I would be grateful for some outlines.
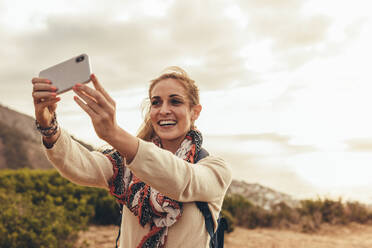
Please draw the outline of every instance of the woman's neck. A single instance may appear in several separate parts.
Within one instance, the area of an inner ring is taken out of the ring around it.
[[[179,138],[174,140],[161,140],[162,148],[171,152],[174,154],[176,153],[176,152],[179,148],[184,139],[184,136],[183,138]]]

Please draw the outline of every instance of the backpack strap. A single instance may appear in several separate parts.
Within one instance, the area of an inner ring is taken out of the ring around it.
[[[202,148],[201,149],[197,155],[195,159],[195,163],[196,163],[202,159],[210,155],[209,154],[209,153],[206,149]]]
[[[121,226],[123,211],[123,204],[119,203],[118,203],[120,210],[120,215],[118,224],[119,228],[118,235],[115,242],[115,248],[118,248],[118,242],[120,238],[121,232]]]
[[[214,232],[214,224],[211,212],[210,211],[207,203],[206,202],[202,202],[196,201],[198,202],[195,202],[198,208],[202,213],[204,217],[207,231],[209,233],[210,237],[210,248],[211,248],[215,247],[214,238],[213,240]]]
[[[215,247],[213,236],[214,234],[214,224],[211,212],[210,211],[207,203],[206,202],[202,202],[196,201],[198,202],[195,202],[199,210],[200,210],[204,217],[207,231],[209,234],[211,239],[210,243],[210,247],[212,248]],[[201,148],[201,149],[197,155],[195,162],[196,163],[200,160],[208,156],[209,156],[209,154],[207,150],[203,148]]]

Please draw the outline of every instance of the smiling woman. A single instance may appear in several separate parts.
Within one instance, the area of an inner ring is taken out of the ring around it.
[[[59,99],[55,93],[56,89],[52,87],[48,79],[33,78],[33,95],[38,129],[43,136],[43,142],[49,159],[64,177],[78,184],[106,188],[123,206],[123,220],[121,224],[121,232],[120,247],[209,247],[210,236],[206,228],[206,221],[195,202],[204,202],[212,216],[210,225],[217,229],[217,222],[225,194],[231,182],[231,168],[220,158],[207,154],[202,148],[202,135],[195,127],[194,123],[198,118],[201,111],[198,89],[194,81],[189,78],[185,71],[177,67],[172,67],[151,82],[149,89],[150,107],[137,138],[116,124],[116,103],[103,88],[94,75],[90,76],[95,89],[79,83],[73,87],[76,102],[90,117],[97,135],[113,147],[100,152],[91,152],[70,138],[66,131],[59,128],[55,113]]]

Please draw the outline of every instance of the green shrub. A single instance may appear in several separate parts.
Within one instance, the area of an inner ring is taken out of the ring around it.
[[[355,222],[364,224],[372,220],[372,213],[367,210],[366,206],[365,206],[360,203],[356,202],[348,202],[346,203],[345,212],[348,218],[351,222]]]
[[[284,202],[280,202],[280,203],[275,205],[272,210],[273,220],[272,226],[282,228],[287,228],[291,227],[291,225],[295,224],[299,224],[301,217],[298,211],[295,210],[290,207],[285,203]]]
[[[223,210],[221,212],[221,217],[225,218],[227,221],[227,228],[226,232],[228,233],[233,232],[236,224],[236,220],[229,211]]]
[[[249,228],[264,227],[289,228],[294,228],[298,230],[298,226],[302,232],[315,232],[320,228],[322,223],[345,225],[351,222],[364,223],[368,223],[372,222],[372,212],[365,206],[356,202],[351,202],[343,203],[340,198],[338,201],[328,199],[304,200],[300,202],[300,206],[296,208],[291,208],[283,202],[274,206],[272,210],[268,211],[254,205],[242,196],[236,195],[230,195],[225,198],[223,206],[224,215],[231,214],[231,218],[236,225]]]
[[[23,169],[19,170],[4,170],[0,171],[0,190],[1,194],[0,203],[0,247],[70,247],[73,240],[76,236],[77,231],[86,228],[88,223],[103,224],[117,224],[119,217],[119,211],[116,202],[109,194],[107,190],[89,187],[78,186],[63,178],[55,170],[42,171],[36,170]]]
[[[24,195],[15,194],[2,190],[0,192],[0,247],[7,247],[11,248],[22,247],[26,247],[30,248],[37,247],[53,248],[72,247],[71,239],[74,237],[73,234],[77,229],[79,225],[74,225],[66,219],[66,212],[62,206],[57,207],[49,200],[37,206],[33,204],[30,198]]]
[[[54,170],[36,170],[23,169],[15,171],[9,170],[3,170],[0,174],[0,187],[8,190],[12,190],[21,195],[26,194],[30,197],[33,204],[40,205],[48,199],[52,201],[55,206],[63,206],[65,210],[69,213],[68,218],[79,223],[83,218],[88,220],[93,223],[100,224],[116,224],[119,217],[119,210],[115,201],[110,195],[107,190],[98,188],[79,186],[74,184],[63,178]],[[84,220],[83,223],[88,222]]]
[[[334,224],[346,224],[348,221],[344,213],[344,207],[340,199],[337,201],[330,200],[326,198],[323,202],[321,209],[322,217],[323,222]]]
[[[271,213],[267,211],[260,207],[254,205],[242,196],[238,195],[233,195],[225,197],[222,209],[230,213],[236,220],[237,225],[253,229],[257,227],[267,227],[272,225],[273,217]]]

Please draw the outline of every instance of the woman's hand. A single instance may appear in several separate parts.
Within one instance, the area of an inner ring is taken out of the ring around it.
[[[137,138],[119,127],[116,121],[116,103],[103,88],[96,78],[93,73],[91,77],[95,90],[86,85],[78,84],[73,87],[74,92],[78,95],[73,98],[77,103],[91,118],[95,131],[99,137],[116,149],[121,155],[125,157],[127,163],[129,164],[137,153],[139,142]]]
[[[94,74],[92,74],[91,79],[93,83],[95,89],[90,88],[86,85],[78,84],[73,87],[74,92],[78,95],[73,98],[77,103],[90,117],[92,121],[95,131],[99,137],[109,143],[109,140],[114,137],[116,132],[119,128],[116,122],[116,104],[115,102],[104,89],[98,81]]]
[[[60,99],[56,93],[57,89],[55,86],[51,85],[51,81],[41,78],[32,78],[33,89],[32,94],[34,104],[35,112],[35,117],[36,119],[42,127],[46,127],[50,126],[52,119],[57,107],[57,103]]]

